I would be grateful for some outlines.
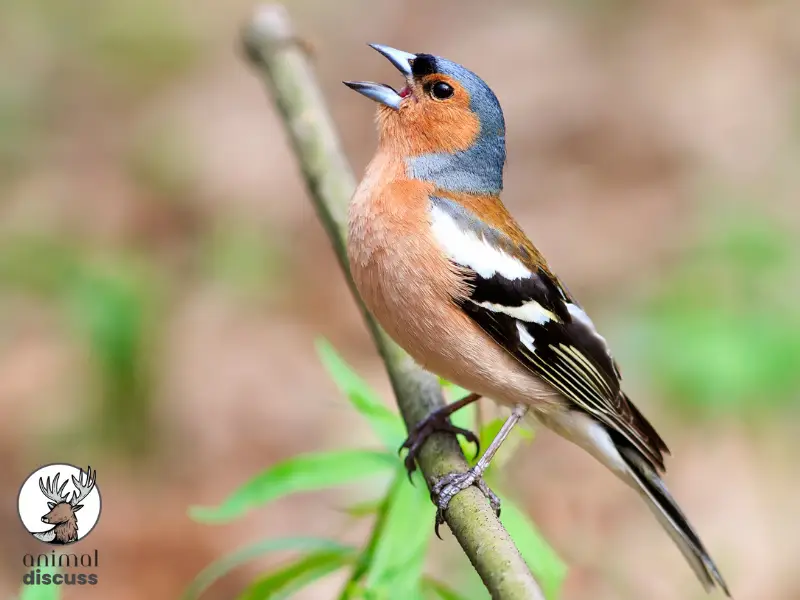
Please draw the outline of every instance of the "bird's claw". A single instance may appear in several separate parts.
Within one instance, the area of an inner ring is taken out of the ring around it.
[[[438,538],[442,539],[438,529],[445,520],[444,515],[452,498],[460,492],[474,485],[480,490],[489,501],[490,505],[499,518],[501,510],[501,502],[499,498],[489,487],[483,479],[481,473],[473,468],[464,473],[450,473],[433,482],[431,489],[431,499],[437,507],[435,522],[435,532]]]
[[[476,457],[480,450],[480,443],[478,438],[472,431],[453,425],[448,416],[437,412],[433,412],[415,426],[398,450],[399,454],[406,448],[408,452],[404,460],[404,464],[410,481],[416,468],[416,459],[420,449],[426,440],[435,432],[445,432],[463,436],[470,443],[476,444]]]

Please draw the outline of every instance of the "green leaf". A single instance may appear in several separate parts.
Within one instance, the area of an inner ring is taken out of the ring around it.
[[[37,585],[23,585],[20,594],[20,600],[58,600],[60,597],[60,586],[53,584],[43,584]],[[40,576],[51,575],[58,573],[58,569],[54,567],[43,567],[40,569]]]
[[[343,485],[397,467],[398,459],[394,454],[361,450],[345,450],[300,455],[280,462],[254,478],[235,491],[219,507],[190,507],[190,517],[201,522],[226,522],[241,516],[251,509],[268,503],[289,494]]]
[[[182,600],[192,600],[198,598],[216,581],[236,568],[262,555],[274,552],[287,551],[341,553],[352,552],[352,548],[330,540],[315,538],[288,538],[262,541],[240,549],[212,563],[199,574],[183,594]]]
[[[559,597],[561,587],[566,576],[567,568],[557,554],[548,544],[528,517],[510,500],[503,498],[502,505],[501,521],[508,531],[541,587],[547,600],[554,600]]]
[[[441,600],[468,600],[466,598],[445,584],[430,577],[424,577],[422,581],[422,588],[423,592],[426,592],[426,597],[431,597],[438,598]]]
[[[431,503],[426,486],[419,473],[415,473],[415,486],[410,485],[404,472],[399,472],[387,498],[386,511],[373,534],[375,542],[363,581],[366,590],[378,598],[405,599],[420,597],[420,581],[426,553],[432,530],[435,509]]]
[[[532,431],[526,427],[525,422],[521,422],[514,427],[503,444],[502,449],[495,457],[492,461],[488,470],[488,477],[491,478],[491,474],[495,472],[513,456],[516,449],[523,443],[531,441],[534,435]],[[479,433],[479,437],[481,449],[485,450],[496,437],[506,420],[503,418],[497,418],[490,421],[483,426]]]
[[[476,427],[476,404],[473,403],[457,411],[451,415],[451,422],[458,427],[471,430]],[[469,391],[440,377],[439,382],[443,389],[448,404],[462,399],[469,395]],[[468,449],[462,448],[469,457]]]
[[[785,313],[777,314],[767,311],[754,320],[743,313],[722,307],[694,308],[676,305],[669,312],[663,311],[649,326],[650,338],[658,341],[647,347],[653,379],[675,399],[672,405],[712,413],[734,410],[749,411],[753,414],[764,414],[765,410],[791,403],[800,388],[800,319],[792,319]]]
[[[390,489],[378,502],[375,518],[370,536],[355,565],[352,571],[348,581],[340,597],[340,600],[358,600],[364,596],[364,590],[361,582],[370,566],[375,549],[378,545],[383,527],[387,517],[389,505],[391,498],[391,491],[398,482],[399,476],[395,478],[393,485]]]
[[[153,326],[158,304],[156,281],[143,265],[122,258],[109,256],[99,260],[86,260],[71,278],[66,290],[65,305],[77,334],[87,342],[99,386],[100,424],[96,429],[102,434],[104,443],[127,450],[130,454],[139,455],[151,446],[153,386],[152,357],[157,333]]]
[[[239,596],[237,600],[277,600],[288,597],[303,587],[353,562],[356,556],[354,549],[344,549],[313,552],[302,557],[298,560],[256,580]]]
[[[644,310],[638,323],[630,321],[633,345],[641,350],[631,353],[648,367],[653,381],[669,400],[668,407],[684,410],[694,418],[729,413],[760,419],[774,415],[775,411],[791,407],[800,397],[800,311],[796,302],[799,258],[790,232],[783,225],[747,212],[730,211],[715,216],[701,242],[687,256],[692,258],[679,265],[662,281],[661,289],[643,305]]]
[[[470,391],[455,384],[443,378],[439,378],[439,382],[449,401],[455,401],[463,398],[469,395]]]
[[[479,436],[481,447],[485,449],[497,435],[505,421],[505,419],[499,418],[495,418],[484,424],[479,431]]]
[[[376,515],[380,510],[383,500],[381,499],[370,499],[365,501],[352,504],[344,508],[343,512],[354,518],[362,518]]]
[[[466,430],[474,431],[479,425],[476,418],[477,410],[477,404],[473,403],[454,412],[450,417],[451,422],[456,426]],[[462,399],[469,395],[470,391],[439,377],[439,382],[442,387],[447,402],[451,403]],[[463,436],[458,436],[458,440],[462,451],[467,458],[475,460],[478,458],[475,454],[475,446],[465,440]]]
[[[367,419],[374,432],[387,448],[394,450],[404,441],[406,434],[404,425],[400,417],[386,406],[375,392],[367,384],[339,355],[330,343],[320,337],[315,343],[318,354],[325,368],[341,392],[346,395],[357,411]]]

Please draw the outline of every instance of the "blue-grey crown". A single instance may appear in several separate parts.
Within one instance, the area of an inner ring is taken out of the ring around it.
[[[505,146],[505,125],[503,113],[495,94],[479,76],[462,66],[446,59],[426,54],[417,54],[412,64],[413,75],[417,77],[437,73],[449,76],[458,81],[470,95],[470,107],[479,120],[480,128],[479,135],[472,147],[456,154],[435,153],[414,158],[409,163],[412,177],[433,182],[440,188],[469,193],[499,193],[502,189],[502,172],[506,157]]]
[[[413,62],[412,71],[415,76],[420,76],[433,73],[440,73],[456,79],[470,94],[472,111],[479,117],[482,132],[502,136],[506,133],[503,113],[497,97],[489,87],[478,75],[464,67],[447,59],[427,54],[418,54]]]

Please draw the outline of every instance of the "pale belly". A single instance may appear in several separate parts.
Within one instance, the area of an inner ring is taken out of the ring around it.
[[[380,239],[366,239],[370,252],[366,253],[350,250],[351,269],[358,289],[367,307],[387,333],[422,367],[460,386],[504,404],[526,403],[535,408],[560,402],[557,394],[522,365],[493,340],[456,306],[449,291],[457,287],[459,278],[432,240],[421,237],[394,238],[391,249],[382,243]],[[372,232],[361,230],[359,234],[368,236]]]

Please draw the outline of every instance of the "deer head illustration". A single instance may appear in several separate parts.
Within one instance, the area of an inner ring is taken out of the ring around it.
[[[64,494],[64,490],[69,481],[64,481],[60,488],[59,486],[60,474],[56,474],[51,482],[49,475],[46,482],[40,476],[38,485],[45,497],[49,500],[48,505],[50,511],[40,518],[42,522],[55,525],[50,530],[34,534],[38,539],[54,544],[69,544],[78,540],[78,526],[75,513],[84,507],[80,502],[86,498],[94,487],[96,480],[96,471],[92,472],[91,467],[87,467],[86,480],[84,484],[84,472],[80,471],[78,479],[73,475],[71,479],[75,489],[70,500],[69,493]]]

